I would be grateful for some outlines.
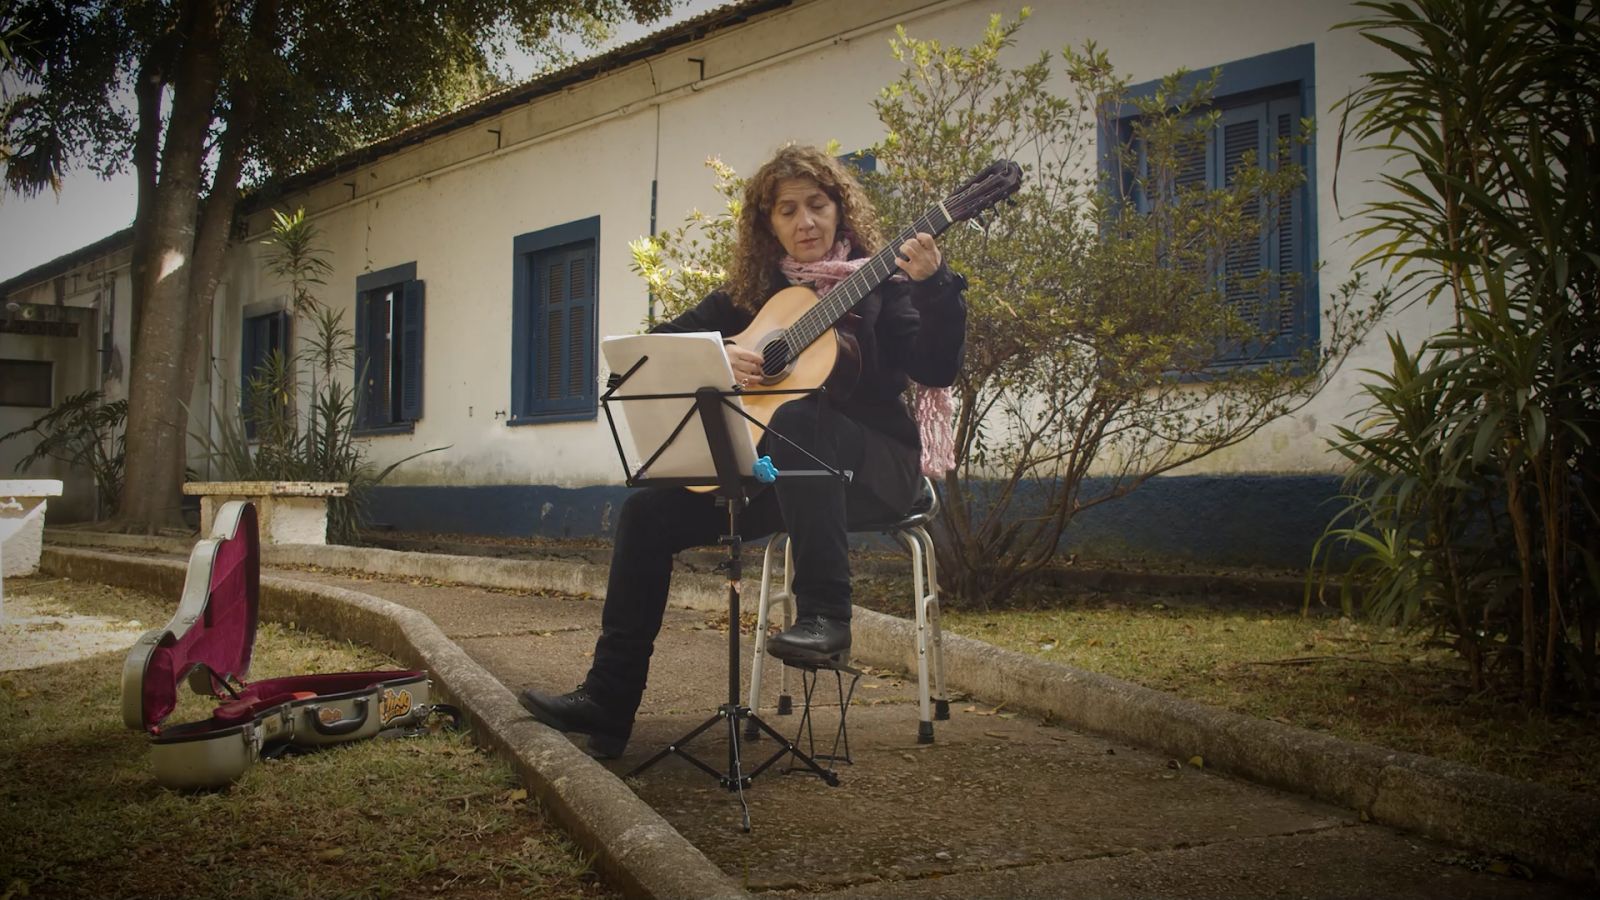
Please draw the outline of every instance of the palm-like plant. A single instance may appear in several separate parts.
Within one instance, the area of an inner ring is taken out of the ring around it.
[[[343,321],[343,311],[331,309],[316,298],[313,289],[332,269],[319,245],[319,232],[300,210],[288,214],[275,211],[267,269],[289,283],[292,309],[300,346],[293,354],[270,353],[242,388],[250,399],[242,416],[218,413],[219,435],[197,434],[211,458],[229,479],[257,481],[329,481],[349,483],[349,496],[330,500],[328,537],[339,544],[356,541],[368,491],[402,464],[438,447],[407,456],[381,469],[366,459],[364,447],[354,439],[356,392],[340,377],[350,371],[354,358],[354,337]],[[249,436],[244,419],[254,426],[254,439]]]
[[[1401,60],[1402,68],[1370,74],[1367,84],[1346,101],[1344,131],[1397,162],[1381,180],[1390,196],[1367,206],[1365,262],[1393,273],[1402,291],[1417,302],[1450,302],[1454,325],[1427,341],[1425,354],[1394,353],[1393,369],[1367,388],[1375,403],[1362,427],[1341,432],[1340,451],[1353,461],[1352,523],[1328,534],[1367,547],[1350,574],[1373,612],[1386,613],[1398,600],[1421,622],[1453,634],[1481,684],[1480,652],[1488,650],[1516,665],[1521,702],[1548,709],[1566,687],[1592,695],[1597,684],[1596,621],[1600,614],[1600,514],[1592,498],[1600,473],[1595,441],[1600,427],[1600,227],[1600,149],[1592,138],[1600,123],[1600,18],[1590,3],[1526,0],[1416,0],[1363,3],[1374,15],[1348,24]],[[1413,560],[1425,560],[1435,579],[1417,579]]]
[[[19,460],[15,467],[18,472],[43,459],[57,459],[71,466],[87,469],[94,477],[98,501],[96,519],[114,515],[121,491],[124,456],[124,426],[127,410],[127,400],[106,402],[101,392],[89,390],[68,397],[44,415],[24,427],[0,436],[0,443],[31,436],[37,439],[34,448]]]

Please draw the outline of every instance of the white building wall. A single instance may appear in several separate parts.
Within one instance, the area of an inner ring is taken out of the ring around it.
[[[424,413],[412,434],[369,438],[370,457],[381,465],[427,448],[449,447],[398,468],[388,483],[444,485],[553,484],[563,486],[616,483],[621,475],[603,415],[593,421],[507,426],[511,397],[512,240],[521,234],[599,215],[600,335],[637,331],[646,313],[644,284],[629,271],[628,241],[648,232],[651,178],[659,172],[658,226],[672,229],[691,207],[720,208],[704,158],[716,154],[747,175],[784,140],[838,141],[846,151],[865,147],[882,136],[870,100],[899,70],[886,45],[898,22],[914,36],[967,45],[980,38],[993,6],[975,2],[858,2],[818,0],[779,11],[391,155],[284,200],[282,207],[307,206],[335,267],[321,298],[352,317],[357,275],[412,261],[427,286]],[[1182,67],[1203,68],[1307,43],[1316,44],[1316,183],[1321,294],[1326,297],[1347,277],[1354,255],[1333,196],[1337,119],[1330,106],[1388,60],[1354,33],[1330,28],[1357,15],[1353,6],[1307,1],[1210,0],[1181,4],[1143,0],[1038,2],[1009,59],[1014,64],[1092,39],[1137,83]],[[1327,473],[1339,468],[1323,442],[1355,407],[1359,368],[1382,365],[1386,352],[1380,336],[1353,358],[1320,399],[1247,443],[1191,467],[1190,473]],[[232,250],[232,300],[219,303],[219,366],[228,378],[238,371],[240,309],[287,294],[262,269],[265,213],[252,218],[249,240]],[[1371,197],[1374,156],[1346,154],[1338,196],[1346,216]],[[1424,309],[1397,316],[1389,325],[1419,336],[1437,324]]]
[[[0,316],[77,324],[76,337],[0,333],[0,358],[52,362],[52,406],[86,390],[99,389],[107,402],[126,398],[129,322],[131,318],[131,287],[126,248],[90,259],[60,275],[11,292],[5,301],[18,304],[18,311],[0,310]],[[43,459],[19,470],[18,463],[32,451],[37,441],[31,436],[20,436],[0,445],[0,477],[57,479],[63,482],[63,496],[51,500],[49,516],[54,523],[88,520],[96,515],[96,492],[91,474],[54,459]],[[25,428],[50,410],[46,408],[0,406],[0,435]]]

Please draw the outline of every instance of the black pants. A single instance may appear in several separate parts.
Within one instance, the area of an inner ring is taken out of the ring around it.
[[[798,615],[820,615],[849,620],[852,611],[847,538],[850,523],[881,521],[904,512],[882,498],[910,497],[916,473],[914,452],[834,411],[827,403],[809,398],[783,404],[774,415],[769,427],[834,467],[853,470],[857,474],[849,485],[825,477],[782,479],[753,497],[740,515],[741,538],[756,539],[781,530],[789,533],[796,567],[793,584]],[[620,511],[602,619],[602,629],[585,683],[593,696],[614,710],[631,715],[641,700],[655,639],[663,620],[675,552],[714,543],[728,530],[727,509],[716,504],[716,494],[691,492],[680,488],[646,488],[631,495]],[[779,470],[816,469],[816,463],[794,447],[769,437],[762,446]]]

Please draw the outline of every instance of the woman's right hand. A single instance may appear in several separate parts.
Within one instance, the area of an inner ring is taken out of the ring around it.
[[[736,386],[744,387],[759,383],[763,376],[762,367],[763,355],[728,342],[723,347],[735,377]]]

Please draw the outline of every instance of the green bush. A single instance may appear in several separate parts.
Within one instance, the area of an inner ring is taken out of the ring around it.
[[[89,470],[95,481],[98,499],[96,520],[114,515],[121,492],[124,457],[124,426],[127,410],[127,400],[106,402],[101,391],[88,390],[71,396],[29,425],[0,437],[0,443],[32,436],[37,439],[34,448],[16,464],[15,470],[20,472],[39,460],[47,458],[60,460],[72,466]]]
[[[1345,103],[1344,136],[1365,142],[1394,163],[1381,180],[1389,197],[1367,205],[1365,263],[1391,273],[1410,302],[1450,302],[1454,323],[1412,352],[1394,338],[1392,367],[1365,388],[1372,402],[1358,427],[1342,429],[1337,449],[1352,462],[1347,506],[1317,546],[1324,584],[1334,579],[1325,562],[1336,548],[1358,548],[1355,564],[1343,577],[1343,602],[1377,617],[1435,630],[1460,649],[1479,688],[1504,671],[1525,706],[1547,708],[1575,691],[1592,700],[1596,685],[1596,619],[1600,612],[1600,513],[1594,500],[1600,465],[1594,441],[1600,397],[1600,173],[1594,136],[1600,125],[1600,23],[1591,4],[1501,0],[1418,0],[1362,3],[1374,14],[1347,25],[1397,57],[1400,68],[1374,73]]]

